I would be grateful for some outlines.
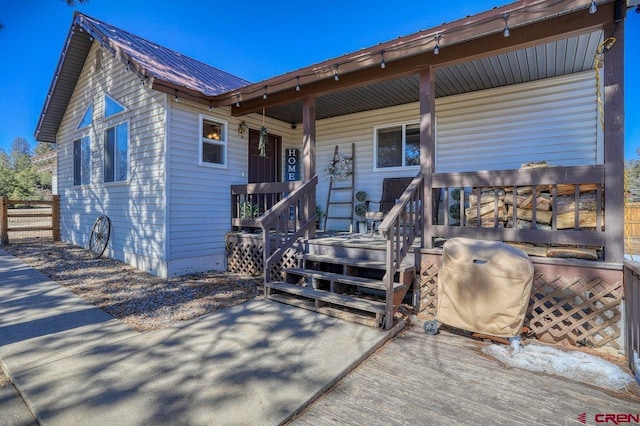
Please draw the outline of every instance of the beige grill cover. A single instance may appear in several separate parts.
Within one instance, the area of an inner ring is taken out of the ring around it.
[[[438,275],[438,294],[437,319],[442,322],[451,326],[470,331],[502,337],[513,337],[520,334],[529,302],[533,280],[533,266],[526,252],[501,242],[476,240],[464,238],[454,238],[445,242],[443,248],[442,263]]]

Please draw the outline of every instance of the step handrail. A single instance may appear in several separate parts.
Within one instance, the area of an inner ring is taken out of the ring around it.
[[[430,206],[424,206],[423,196],[424,178],[422,173],[418,173],[386,216],[379,227],[379,232],[386,240],[386,273],[383,279],[385,283],[386,300],[385,329],[393,327],[393,281],[396,273],[417,237],[423,238],[422,233],[423,210]]]
[[[264,213],[257,221],[263,231],[263,257],[264,283],[270,282],[271,276],[271,265],[282,258],[286,251],[303,235],[309,239],[315,236],[316,211],[315,192],[318,180],[317,174],[290,193]],[[265,285],[265,297],[267,290]]]

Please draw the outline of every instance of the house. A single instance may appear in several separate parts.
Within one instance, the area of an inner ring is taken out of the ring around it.
[[[57,152],[54,150],[37,155],[33,157],[32,162],[35,167],[36,173],[46,174],[47,176],[51,175],[51,192],[53,195],[57,195]]]
[[[416,177],[380,226],[384,239],[381,271],[385,271],[383,308],[373,307],[377,323],[390,326],[401,286],[412,294],[414,307],[430,307],[440,254],[436,240],[458,236],[514,242],[563,249],[586,248],[596,259],[534,258],[538,296],[533,308],[537,330],[555,340],[588,341],[591,346],[619,345],[622,310],[623,212],[623,182],[624,111],[623,107],[624,17],[635,1],[523,0],[258,82],[251,83],[82,14],[76,13],[36,130],[36,140],[58,143],[58,185],[61,203],[61,238],[86,247],[92,226],[99,214],[110,216],[112,228],[106,254],[157,275],[169,276],[226,267],[227,250],[239,252],[263,265],[266,281],[294,262],[300,237],[314,239],[315,206],[328,198],[329,181],[322,171],[330,166],[337,146],[341,154],[353,151],[354,190],[365,190],[372,200],[380,197],[385,177]],[[313,301],[311,308],[329,311],[343,299],[293,287],[290,281],[267,291],[277,299],[290,292]],[[542,204],[552,205],[566,186],[575,203],[561,226],[559,209],[543,210]],[[230,230],[246,226],[263,228],[262,234],[226,236]],[[329,291],[354,284],[352,279],[332,277]],[[511,227],[504,206],[507,194],[512,194]],[[289,159],[299,168],[287,183]],[[542,162],[549,167],[521,169],[522,164]],[[452,223],[451,206],[458,204],[458,224]],[[582,212],[583,197],[589,192],[590,210]],[[340,267],[357,270],[363,265],[353,261]],[[348,225],[329,222],[326,227],[349,229]],[[343,215],[353,215],[347,199]]]

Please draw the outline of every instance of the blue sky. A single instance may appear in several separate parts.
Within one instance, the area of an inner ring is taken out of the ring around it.
[[[82,12],[251,81],[257,81],[382,42],[506,4],[511,1],[495,1],[459,0],[455,2],[442,2],[407,0],[355,2],[324,0],[321,7],[316,2],[195,1],[181,3],[174,1],[91,0],[76,8]],[[0,66],[0,147],[8,151],[15,137],[24,137],[35,147],[33,135],[74,11],[61,0],[1,0],[0,5],[0,21],[6,26],[0,33],[0,50],[3,59]],[[640,40],[640,15],[630,10],[626,22],[625,104],[626,108],[625,159],[636,158],[635,152],[640,146],[640,79],[638,73],[640,62],[637,44]]]

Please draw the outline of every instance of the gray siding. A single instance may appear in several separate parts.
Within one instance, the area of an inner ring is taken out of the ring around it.
[[[595,74],[591,71],[582,73],[440,99],[436,102],[437,126],[436,172],[518,169],[523,163],[545,160],[552,165],[572,166],[596,164],[600,161],[596,142],[598,129]]]
[[[602,163],[602,138],[597,119],[595,76],[592,71],[573,75],[436,99],[437,130],[436,135],[436,172],[517,169],[525,162],[546,160],[549,164],[569,166]],[[381,198],[382,181],[385,177],[414,176],[419,172],[418,166],[389,170],[374,170],[373,163],[374,126],[419,121],[419,105],[415,103],[317,121],[317,158],[319,181],[317,201],[323,210],[326,202],[329,182],[324,171],[332,157],[335,146],[339,144],[339,153],[350,153],[352,141],[356,144],[355,163],[355,191],[365,190],[373,201]],[[328,221],[328,229],[345,229],[345,221]],[[332,210],[334,216],[350,215],[345,207]],[[341,197],[351,197],[343,192]]]
[[[106,255],[125,261],[141,269],[160,275],[167,273],[164,261],[164,132],[166,95],[142,87],[134,73],[125,71],[124,66],[107,54],[103,54],[102,69],[95,71],[95,56],[99,49],[99,44],[94,43],[57,135],[59,147],[58,160],[58,184],[61,201],[61,236],[63,240],[86,247],[92,225],[99,215],[106,214],[112,221],[112,232]],[[103,142],[105,129],[125,121],[129,122],[129,180],[124,182],[103,183]],[[73,140],[88,134],[91,138],[91,185],[73,186]],[[123,114],[103,119],[103,97],[105,92],[127,108]],[[75,130],[90,101],[94,104],[93,125],[85,129]]]
[[[240,118],[231,118],[228,109],[217,109],[211,110],[182,102],[170,102],[170,138],[169,171],[170,175],[169,194],[169,274],[172,275],[211,269],[221,270],[225,269],[225,234],[231,230],[230,185],[247,183],[247,155],[248,137],[246,133],[242,136],[237,133],[238,124],[243,120],[253,129],[258,129],[263,125],[261,116],[254,115]],[[200,141],[199,114],[228,122],[228,164],[227,168],[199,165],[199,145]],[[288,124],[267,119],[265,123],[269,132],[283,137],[283,147],[292,146],[292,130]]]

